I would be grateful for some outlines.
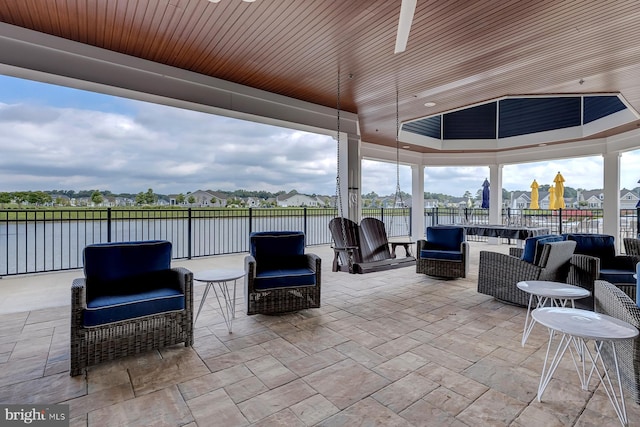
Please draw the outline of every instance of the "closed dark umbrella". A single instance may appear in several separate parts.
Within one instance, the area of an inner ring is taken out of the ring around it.
[[[640,208],[640,198],[636,205],[636,208]],[[640,183],[640,180],[637,182]],[[639,235],[640,237],[640,232]]]
[[[484,182],[483,184],[482,199],[482,203],[481,207],[485,209],[489,209],[490,199],[490,184],[487,178]]]

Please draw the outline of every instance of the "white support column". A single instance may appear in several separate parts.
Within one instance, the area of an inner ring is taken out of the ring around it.
[[[348,146],[347,150],[348,164],[348,178],[347,183],[348,204],[344,206],[346,210],[348,206],[348,213],[347,217],[358,224],[361,218],[361,166],[362,162],[360,150],[361,140],[355,135],[349,134],[347,140]]]
[[[424,239],[425,234],[424,211],[424,171],[425,167],[422,165],[411,165],[412,177],[412,223],[411,221],[412,237],[413,240]]]
[[[502,189],[503,165],[499,164],[495,164],[493,165],[489,165],[490,175],[489,179],[490,185],[489,224],[502,224]],[[500,244],[500,238],[488,238],[488,244]]]
[[[496,165],[489,165],[490,173],[489,181],[490,183],[490,197],[489,220],[490,224],[501,224],[502,218],[502,191],[503,165]]]
[[[614,236],[617,245],[616,252],[620,251],[620,199],[619,195],[620,181],[620,152],[617,152],[603,154],[604,192],[603,212],[604,216],[603,233]]]

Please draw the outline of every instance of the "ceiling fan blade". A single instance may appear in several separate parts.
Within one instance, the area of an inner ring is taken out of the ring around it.
[[[405,51],[409,35],[416,6],[417,0],[402,0],[395,47],[394,53],[399,53]]]

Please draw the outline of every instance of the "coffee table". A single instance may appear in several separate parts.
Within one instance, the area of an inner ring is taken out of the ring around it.
[[[516,286],[523,291],[530,294],[521,344],[523,348],[527,340],[535,323],[534,319],[530,316],[533,309],[544,307],[548,302],[551,306],[560,307],[565,307],[569,300],[573,308],[575,308],[574,300],[590,296],[590,291],[580,287],[559,282],[530,280],[518,282]],[[533,306],[534,297],[536,300],[535,308]]]
[[[227,326],[228,332],[232,334],[232,321],[235,317],[236,285],[237,279],[241,278],[245,275],[245,271],[240,269],[215,269],[211,270],[206,270],[194,273],[194,281],[205,282],[206,286],[203,295],[194,323],[195,324],[201,311],[210,289],[213,288],[217,300],[223,317]],[[231,294],[231,282],[233,282],[233,294]],[[221,302],[224,301],[224,308]]]
[[[391,251],[390,252],[392,257],[396,259],[396,250],[397,246],[403,246],[405,251],[405,256],[410,257],[408,256],[413,256],[411,249],[412,245],[416,242],[411,239],[408,235],[407,237],[392,237],[388,239],[388,241],[391,247]]]
[[[550,336],[538,390],[537,399],[539,401],[568,347],[583,390],[587,390],[590,379],[595,371],[607,394],[622,425],[627,426],[628,422],[617,358],[615,342],[623,340],[632,339],[639,335],[638,329],[626,322],[604,314],[573,308],[546,307],[536,309],[532,312],[532,316],[535,321],[548,328]],[[618,392],[614,387],[601,354],[602,346],[607,343],[611,345],[615,368],[615,373],[618,384]],[[549,366],[548,361],[553,340],[556,334],[562,335]],[[587,356],[592,365],[587,374],[586,364]],[[593,351],[589,350],[587,342],[594,341]],[[574,353],[572,342],[578,350]],[[598,366],[600,361],[602,372]]]

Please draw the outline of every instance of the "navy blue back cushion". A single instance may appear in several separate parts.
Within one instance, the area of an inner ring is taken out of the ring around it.
[[[172,247],[171,242],[159,240],[148,241],[93,244],[86,247],[83,252],[84,264],[84,273],[88,282],[95,280],[103,282],[112,282],[149,273],[160,272],[171,268],[171,259]]]
[[[299,231],[275,231],[271,232],[253,232],[250,236],[250,253],[258,262],[261,258],[275,255],[282,256],[288,256],[303,255],[305,246],[305,237],[303,232]]]
[[[615,244],[614,237],[610,235],[598,234],[567,234],[567,240],[572,240],[576,241],[576,246],[575,253],[596,257],[601,259],[601,265],[607,265],[609,261],[615,258]]]
[[[451,251],[460,251],[460,245],[465,239],[465,231],[463,227],[453,226],[439,226],[435,227],[427,227],[426,232],[426,240],[431,243],[431,248],[434,249],[434,244],[437,249]]]
[[[537,264],[541,255],[542,251],[542,245],[553,242],[562,241],[564,240],[564,237],[560,235],[542,235],[530,237],[525,240],[523,254],[521,259],[527,262]]]
[[[258,271],[278,269],[300,268],[306,266],[307,259],[304,255],[305,245],[305,237],[303,232],[299,231],[274,231],[272,232],[255,232],[250,234],[250,254],[255,258]]]

